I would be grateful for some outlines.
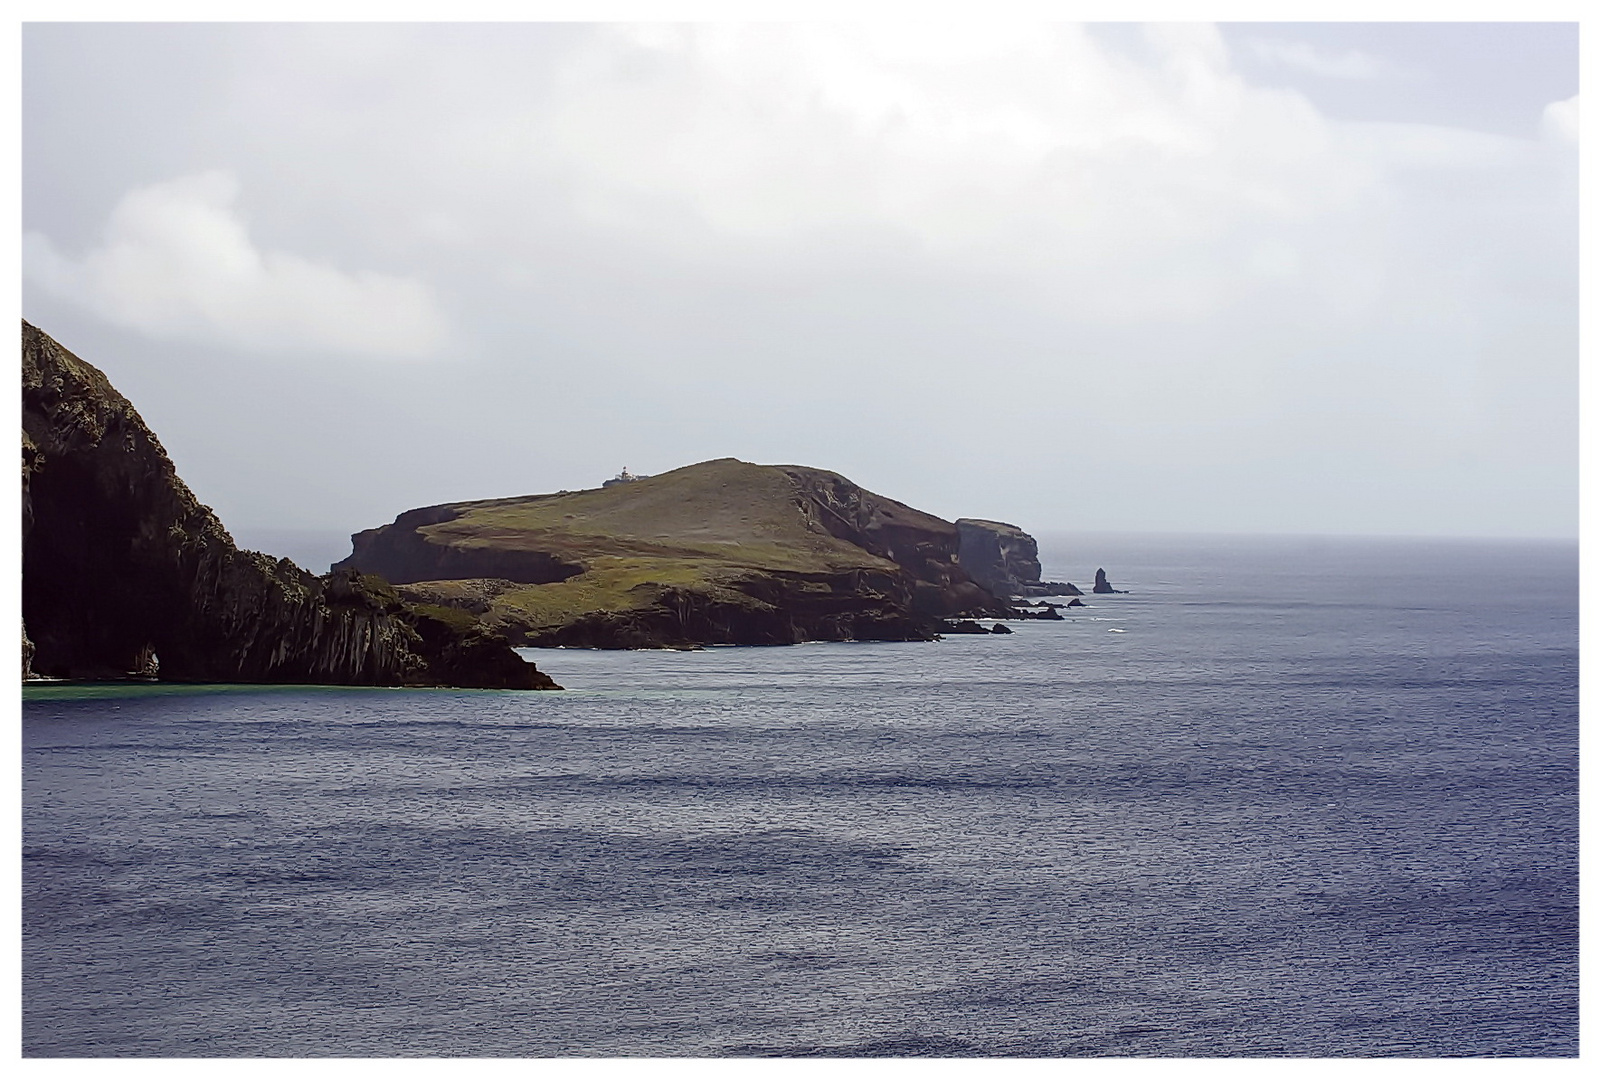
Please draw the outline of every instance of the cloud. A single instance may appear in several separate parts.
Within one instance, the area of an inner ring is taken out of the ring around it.
[[[101,246],[76,259],[60,252],[49,236],[33,231],[24,237],[24,274],[49,293],[86,308],[104,320],[154,336],[224,344],[258,352],[311,351],[386,358],[418,358],[434,354],[445,341],[445,321],[429,287],[418,280],[365,271],[349,272],[287,252],[258,249],[235,205],[240,186],[230,173],[214,170],[140,188],[123,197],[112,212]]]
[[[1544,109],[1542,119],[1542,131],[1547,137],[1577,145],[1579,140],[1580,124],[1580,97],[1576,93],[1572,98],[1550,103]]]
[[[1322,51],[1304,42],[1291,42],[1253,37],[1245,43],[1253,55],[1261,62],[1321,77],[1357,81],[1369,81],[1408,74],[1405,69],[1369,54],[1354,50],[1338,54]]]
[[[1161,505],[1167,526],[1435,529],[1434,505],[1457,532],[1492,527],[1502,505],[1544,504],[1541,529],[1567,530],[1572,510],[1576,159],[1567,146],[1438,125],[1338,120],[1205,25],[1100,30],[981,22],[972,27],[758,26],[300,26],[62,30],[113,43],[93,65],[71,50],[51,61],[66,108],[33,98],[25,223],[71,251],[30,240],[30,292],[45,280],[119,314],[217,341],[215,278],[265,284],[268,248],[315,254],[335,268],[423,267],[450,301],[453,366],[417,365],[376,380],[360,365],[322,364],[280,407],[298,417],[312,384],[329,400],[369,394],[383,406],[339,426],[272,499],[297,516],[328,458],[358,462],[397,422],[465,433],[448,448],[416,440],[363,467],[364,525],[426,502],[574,486],[629,464],[646,472],[718,455],[826,464],[937,512],[1028,515],[1136,527]],[[227,160],[250,195],[252,244],[229,193],[166,197],[159,244],[117,225],[92,257],[80,228],[143,176],[174,176]],[[368,293],[336,288],[317,325],[388,332]],[[141,281],[100,286],[119,244],[141,251],[159,303],[140,300]],[[177,274],[154,257],[171,249],[204,252],[205,273]],[[1321,498],[1320,475],[1383,503]],[[239,409],[217,425],[222,448],[253,418]],[[1346,83],[1343,90],[1387,99],[1391,83]],[[195,402],[193,424],[212,424],[217,402]],[[219,250],[256,269],[221,275]],[[259,344],[261,317],[248,326],[227,339]],[[214,370],[202,348],[168,350]],[[174,83],[152,100],[151,71]],[[425,295],[400,316],[437,311]],[[1572,107],[1551,108],[1552,138]],[[346,518],[343,486],[326,515]]]
[[[1255,248],[1311,221],[1345,213],[1373,193],[1373,162],[1349,156],[1333,128],[1298,94],[1249,86],[1230,66],[1222,40],[1211,26],[1159,26],[1146,31],[1151,65],[1122,58],[1080,27],[954,29],[911,36],[874,26],[759,26],[609,27],[568,60],[557,81],[539,144],[568,181],[576,213],[593,227],[685,249],[717,238],[784,251],[866,235],[911,242],[922,256],[960,274],[999,274],[1066,297],[1091,319],[1202,310],[1229,284],[1212,247]]]

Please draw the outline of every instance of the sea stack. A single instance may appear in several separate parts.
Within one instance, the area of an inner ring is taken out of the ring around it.
[[[1098,569],[1095,573],[1095,579],[1092,592],[1096,594],[1108,594],[1118,592],[1113,587],[1108,580],[1104,569]]]

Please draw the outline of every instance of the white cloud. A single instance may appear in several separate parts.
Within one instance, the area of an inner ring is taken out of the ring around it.
[[[1580,128],[1580,97],[1576,93],[1571,99],[1549,103],[1544,109],[1542,119],[1542,131],[1548,137],[1574,144],[1578,144]]]
[[[1346,326],[1358,308],[1384,302],[1385,283],[1418,274],[1396,228],[1416,197],[1431,201],[1435,171],[1470,177],[1534,168],[1526,141],[1430,125],[1356,124],[1331,121],[1296,91],[1254,85],[1234,66],[1214,26],[1170,24],[1148,27],[1137,59],[1076,26],[930,29],[917,37],[872,24],[755,26],[601,27],[564,58],[539,109],[521,113],[535,170],[561,177],[576,217],[592,233],[704,268],[724,250],[784,259],[849,260],[854,246],[906,244],[929,275],[1010,283],[1021,303],[1098,325],[1154,318],[1205,318],[1255,297],[1265,283],[1298,279],[1307,316]]]
[[[60,252],[48,236],[33,231],[24,237],[24,270],[28,277],[53,295],[87,308],[109,322],[160,337],[222,343],[259,352],[315,351],[392,358],[419,358],[435,353],[445,339],[445,322],[429,287],[418,280],[365,271],[348,272],[288,252],[258,249],[235,205],[239,185],[230,173],[215,171],[180,178],[132,191],[120,200],[107,224],[101,246],[76,259]]]
[[[1321,77],[1360,81],[1368,81],[1406,74],[1403,69],[1369,54],[1354,50],[1336,54],[1317,49],[1305,42],[1290,42],[1260,38],[1248,39],[1247,46],[1253,55],[1262,62]]]
[[[1275,79],[1205,25],[1098,31],[985,21],[973,27],[777,26],[318,26],[209,29],[152,54],[167,31],[72,30],[114,43],[94,65],[63,54],[59,91],[78,111],[35,106],[27,225],[81,251],[79,224],[140,172],[163,177],[225,159],[245,181],[254,244],[227,197],[168,199],[194,216],[156,230],[184,244],[108,238],[93,257],[65,259],[36,237],[29,269],[74,296],[138,295],[139,281],[103,288],[115,250],[131,242],[149,267],[194,248],[209,270],[119,314],[218,338],[214,279],[261,281],[269,247],[312,253],[339,267],[422,267],[451,297],[453,351],[468,363],[373,380],[351,365],[324,365],[317,385],[385,396],[371,423],[350,421],[337,432],[355,462],[398,412],[472,434],[470,463],[421,441],[366,471],[372,521],[429,501],[566,487],[629,463],[648,472],[719,454],[826,464],[938,512],[1013,505],[1043,521],[1081,505],[1109,527],[1160,503],[1205,528],[1228,525],[1226,503],[1299,528],[1437,528],[1426,517],[1324,501],[1314,479],[1325,474],[1387,506],[1449,505],[1450,529],[1473,532],[1490,507],[1525,503],[1538,485],[1484,480],[1475,461],[1538,480],[1547,529],[1566,530],[1572,504],[1576,161],[1568,146],[1433,125],[1339,121]],[[973,429],[976,407],[1040,418],[971,444],[927,435]],[[370,328],[371,296],[334,289],[321,326]],[[183,100],[208,103],[181,123],[143,124]],[[87,154],[136,129],[141,156]],[[157,69],[176,83],[157,98],[140,89]],[[1552,139],[1577,106],[1549,109]],[[560,402],[529,425],[529,401]],[[321,474],[332,447],[295,476]]]
[[[568,181],[578,211],[593,225],[682,247],[706,242],[688,223],[697,223],[715,236],[784,249],[824,238],[879,233],[910,239],[928,257],[959,269],[1029,279],[1033,287],[1077,297],[1079,309],[1097,319],[1200,309],[1229,283],[1210,246],[1243,231],[1246,250],[1313,220],[1343,214],[1373,194],[1374,163],[1348,154],[1331,126],[1300,96],[1250,86],[1231,68],[1220,36],[1208,26],[1157,26],[1146,32],[1156,64],[1140,64],[1111,52],[1079,26],[975,29],[909,37],[891,27],[758,26],[609,27],[566,64],[546,114],[547,134],[539,143]]]

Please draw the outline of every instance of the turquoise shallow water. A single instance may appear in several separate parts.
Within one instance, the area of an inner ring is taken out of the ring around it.
[[[1085,583],[1100,564],[1129,595],[1095,598],[1065,623],[1015,623],[1016,634],[913,643],[641,653],[531,653],[569,692],[557,694],[292,688],[44,687],[24,691],[24,1051],[31,1055],[1551,1055],[1577,1052],[1577,556],[1572,545],[1048,537],[1046,576]]]

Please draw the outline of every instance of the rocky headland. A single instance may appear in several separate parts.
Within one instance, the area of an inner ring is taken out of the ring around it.
[[[862,488],[835,472],[799,466],[766,466],[725,458],[590,490],[441,505],[408,511],[390,524],[353,535],[353,553],[335,568],[383,576],[409,601],[465,612],[518,645],[616,648],[681,647],[709,644],[788,644],[811,640],[930,640],[951,617],[1007,617],[1009,606],[972,578],[960,560],[958,525]]]
[[[289,561],[238,549],[220,521],[182,482],[157,438],[104,374],[28,323],[22,322],[23,675],[78,679],[152,677],[167,681],[438,686],[556,689],[555,683],[517,655],[501,635],[456,611],[411,604],[382,579],[346,570],[315,578]]]
[[[955,522],[959,538],[958,558],[961,565],[973,580],[998,597],[1081,596],[1083,592],[1071,583],[1040,581],[1041,570],[1036,539],[1015,525],[983,519],[961,518]]]

